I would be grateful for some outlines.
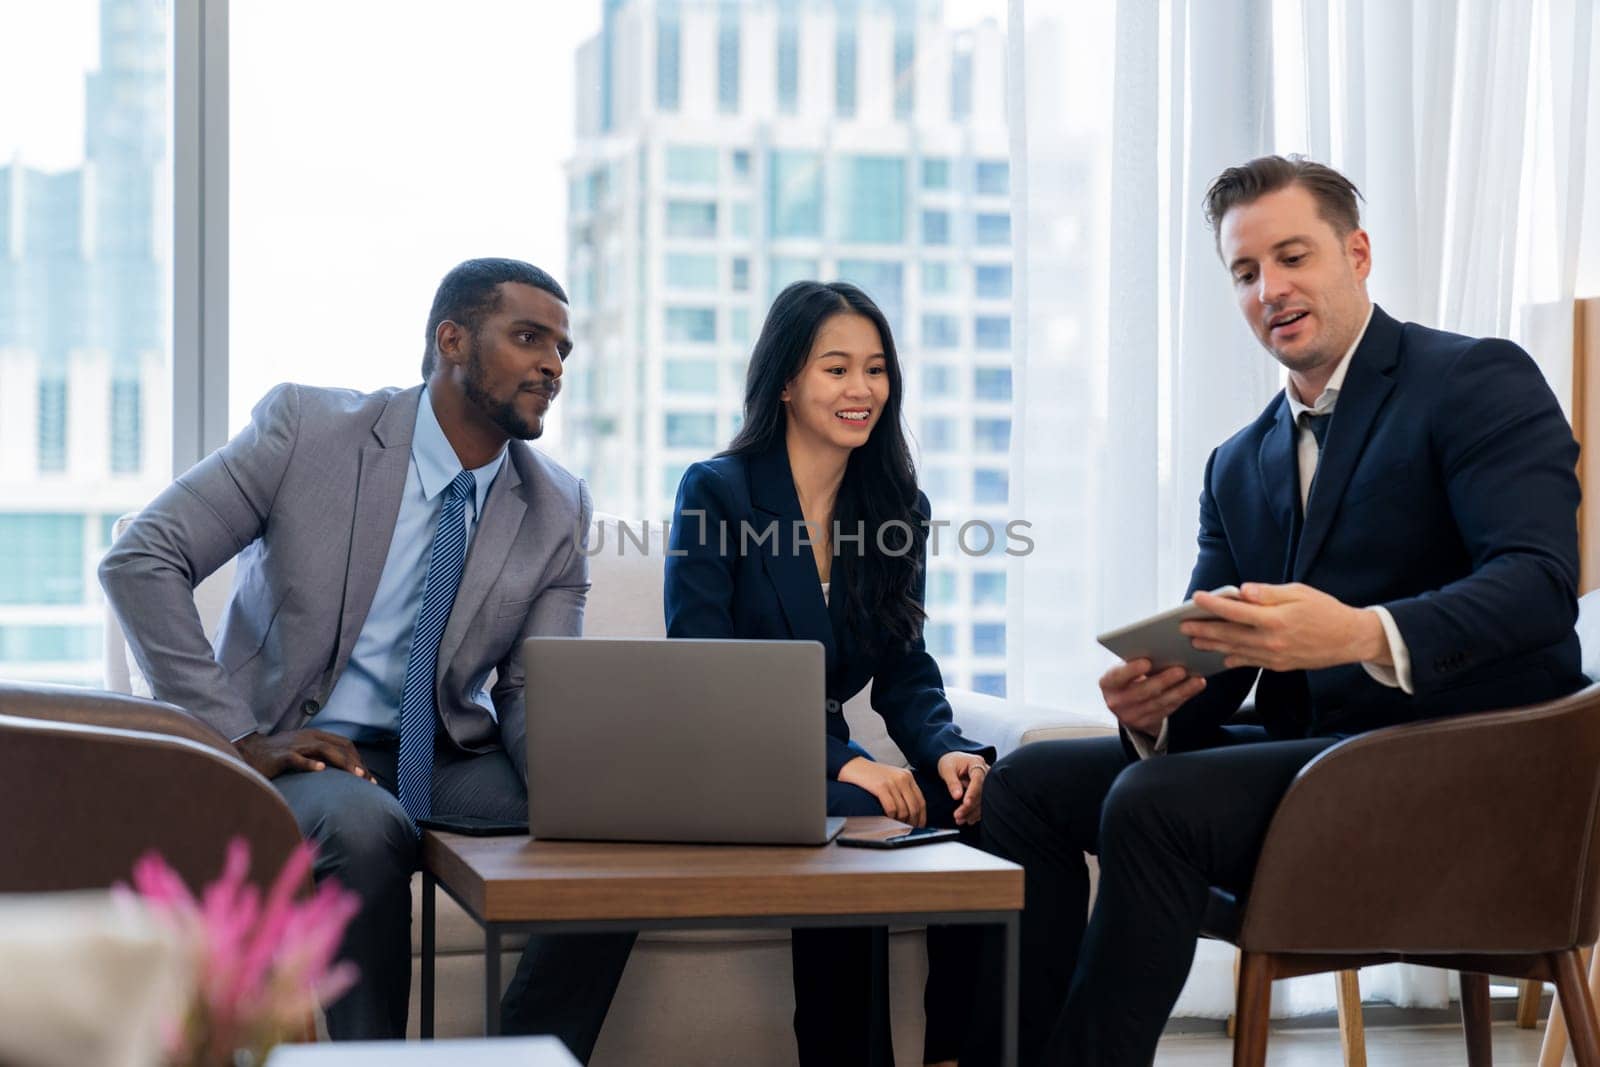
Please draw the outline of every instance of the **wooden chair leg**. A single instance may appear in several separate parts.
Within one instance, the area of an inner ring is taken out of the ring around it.
[[[1519,1029],[1533,1029],[1537,1026],[1543,991],[1544,983],[1536,980],[1526,979],[1518,983],[1518,999],[1516,1024]]]
[[[1575,1058],[1578,1067],[1600,1067],[1600,1025],[1596,1019],[1594,1006],[1585,978],[1582,959],[1577,949],[1554,954],[1553,961],[1558,996],[1563,1008]]]
[[[1467,1051],[1467,1067],[1492,1067],[1492,1047],[1489,982],[1488,975],[1462,972],[1460,976],[1461,1006]]]
[[[1235,1009],[1237,1023],[1233,1060],[1234,1067],[1264,1067],[1266,1055],[1271,1004],[1272,974],[1272,957],[1260,953],[1242,952]]]
[[[1547,1022],[1537,1067],[1561,1067],[1568,1045],[1568,1033],[1561,1000],[1559,994],[1554,1001]],[[1600,964],[1594,961],[1600,959],[1591,949],[1583,949],[1581,958],[1590,965],[1591,990],[1595,989],[1595,983]]]
[[[1339,1027],[1345,1067],[1366,1067],[1367,1061],[1364,1034],[1364,1024],[1358,970],[1345,970],[1337,973],[1337,1000]]]

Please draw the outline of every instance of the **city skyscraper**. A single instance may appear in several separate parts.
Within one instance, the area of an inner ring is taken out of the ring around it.
[[[169,308],[170,183],[166,59],[169,12],[167,0],[100,0],[99,69],[86,75],[84,163],[77,169],[48,173],[22,165],[19,156],[0,168],[0,560],[0,674],[19,679],[99,683],[102,601],[94,571],[117,516],[140,507],[162,488],[170,473]]]
[[[577,142],[570,168],[568,280],[575,336],[583,338],[584,366],[563,395],[563,453],[592,484],[597,505],[634,519],[666,519],[685,466],[724,447],[739,426],[746,359],[771,297],[796,278],[855,281],[884,308],[905,368],[905,410],[917,449],[919,478],[944,527],[929,565],[927,643],[950,683],[1002,695],[1005,687],[1006,536],[1010,443],[1012,251],[1004,31],[993,21],[960,30],[947,24],[938,0],[849,0],[803,5],[795,0],[605,0],[603,30],[581,48],[577,64]]]

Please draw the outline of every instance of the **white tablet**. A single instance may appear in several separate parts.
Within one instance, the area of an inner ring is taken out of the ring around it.
[[[1185,667],[1191,675],[1208,676],[1224,670],[1224,657],[1222,653],[1194,650],[1190,638],[1180,632],[1179,625],[1185,621],[1217,618],[1196,606],[1191,599],[1178,607],[1157,614],[1138,622],[1098,635],[1098,642],[1127,662],[1142,658],[1152,660],[1152,673],[1177,665]],[[1211,591],[1213,595],[1234,598],[1239,596],[1239,588],[1229,585]]]

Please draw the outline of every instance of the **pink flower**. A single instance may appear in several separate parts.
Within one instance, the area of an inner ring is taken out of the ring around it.
[[[296,900],[312,869],[314,847],[299,843],[277,875],[263,902],[259,889],[247,881],[250,862],[248,842],[238,836],[229,842],[223,873],[196,898],[175,871],[153,852],[145,855],[133,866],[133,894],[119,884],[117,892],[139,897],[145,906],[191,944],[196,968],[196,998],[185,1021],[174,1029],[173,1053],[179,1062],[195,1064],[231,1063],[234,1050],[245,1048],[261,1053],[286,1036],[304,1030],[317,1004],[329,1005],[352,986],[358,973],[350,961],[333,962],[346,927],[359,909],[359,899],[332,880],[324,880],[312,894]]]

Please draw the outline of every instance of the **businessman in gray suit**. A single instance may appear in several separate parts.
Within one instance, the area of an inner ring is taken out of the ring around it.
[[[416,820],[442,813],[525,820],[527,804],[522,640],[533,635],[580,635],[589,579],[580,542],[591,516],[586,484],[524,444],[540,436],[571,348],[566,295],[548,273],[516,260],[482,259],[462,263],[444,277],[429,316],[422,385],[367,394],[292,385],[277,386],[258,404],[247,429],[179,478],[131,524],[106,556],[99,576],[156,697],[186,708],[232,739],[242,759],[273,781],[318,849],[315,876],[336,878],[363,898],[342,950],[361,969],[360,983],[326,1013],[335,1038],[403,1037],[410,981],[410,876],[418,864]],[[239,566],[214,649],[205,638],[192,598],[192,587],[233,556]],[[535,1004],[551,941],[532,941],[505,1007],[508,1031],[551,1006]]]

